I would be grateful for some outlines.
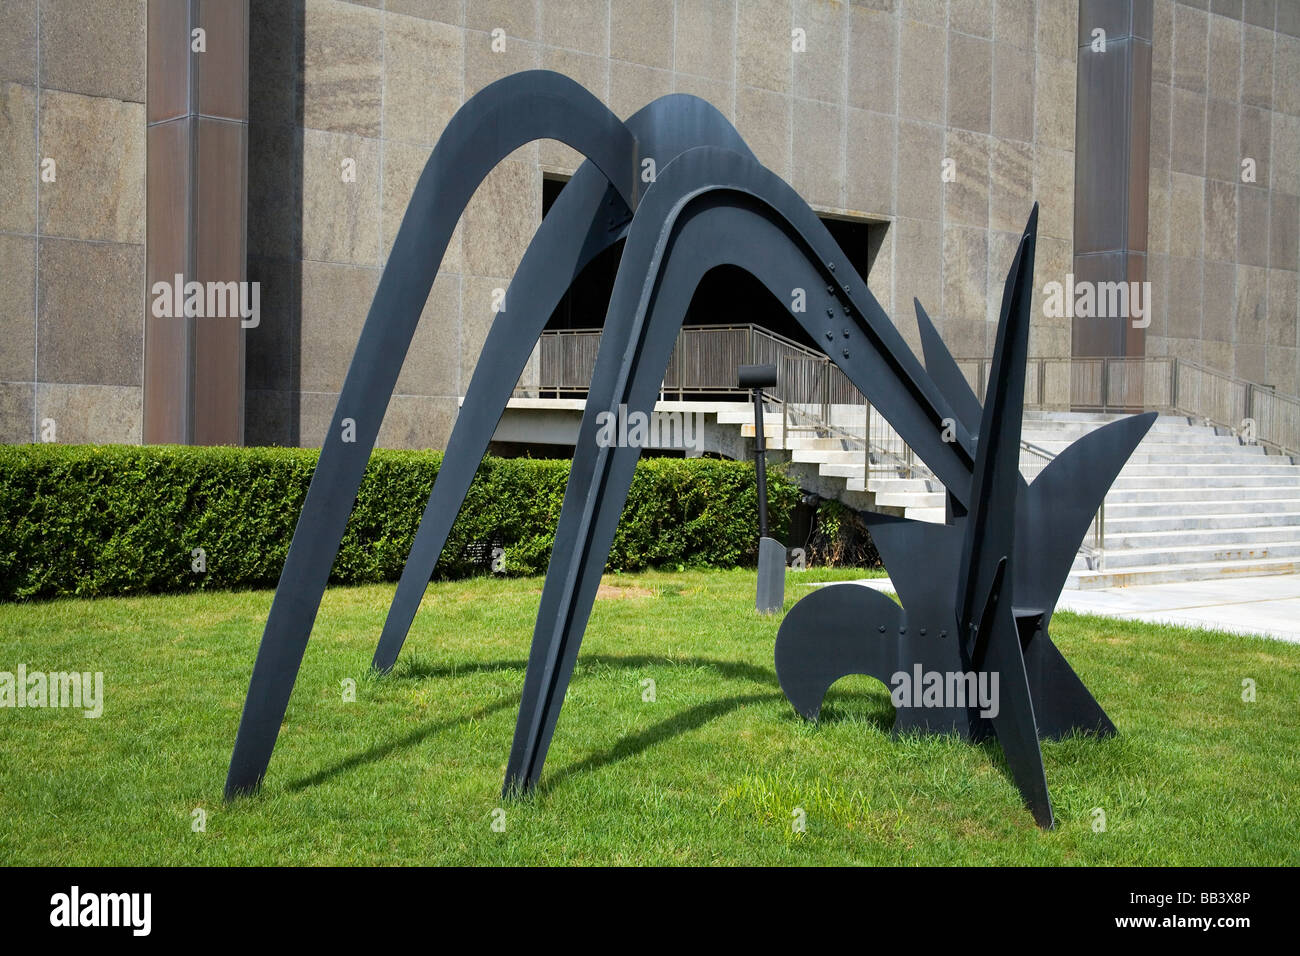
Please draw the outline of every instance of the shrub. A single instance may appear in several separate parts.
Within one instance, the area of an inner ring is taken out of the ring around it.
[[[0,599],[114,595],[273,586],[278,579],[319,453],[306,449],[157,446],[83,446],[25,445],[0,447]],[[630,571],[653,567],[732,567],[756,562],[756,492],[751,463],[707,459],[646,459],[639,463],[610,554],[608,569]],[[534,574],[546,569],[567,481],[569,461],[486,458],[480,467],[438,565],[437,576],[462,576],[486,569],[495,545],[503,549],[506,574]],[[398,579],[441,461],[441,453],[379,450],[372,455],[330,577],[333,583],[361,583]],[[777,468],[768,472],[772,534],[783,538],[800,495],[797,486]],[[204,571],[194,571],[197,549],[202,549]]]

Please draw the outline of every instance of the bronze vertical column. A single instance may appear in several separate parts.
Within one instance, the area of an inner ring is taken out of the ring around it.
[[[1145,282],[1147,275],[1148,204],[1153,0],[1080,0],[1079,15],[1075,145],[1074,282]],[[1072,356],[1140,357],[1145,353],[1145,332],[1126,316],[1074,317],[1072,327]]]
[[[159,300],[164,288],[187,283],[241,283],[245,280],[248,111],[248,0],[148,0],[147,195],[144,410],[143,439],[146,443],[241,444],[243,437],[243,331],[238,306],[231,312],[228,286],[205,296],[202,314],[188,315],[173,306],[185,299],[177,294],[170,305]]]

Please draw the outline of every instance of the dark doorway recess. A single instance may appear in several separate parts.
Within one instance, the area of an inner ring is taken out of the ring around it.
[[[697,290],[685,319],[684,325],[753,324],[819,351],[819,347],[790,316],[786,303],[779,301],[757,280],[735,266],[722,266],[707,273]],[[595,258],[583,271],[560,302],[547,324],[547,330],[598,328],[602,326],[623,249],[623,242],[619,242]],[[868,278],[889,224],[821,216],[822,220],[859,275]],[[543,179],[543,218],[547,214],[567,180],[548,176]]]

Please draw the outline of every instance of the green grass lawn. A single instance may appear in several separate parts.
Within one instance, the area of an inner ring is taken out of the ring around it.
[[[781,694],[771,662],[778,620],[753,613],[753,571],[610,575],[595,607],[537,794],[505,803],[499,796],[542,580],[485,578],[431,586],[394,674],[376,679],[367,668],[394,586],[332,588],[325,597],[263,791],[227,807],[220,795],[251,667],[272,595],[264,591],[0,606],[0,670],[103,671],[105,706],[99,720],[68,710],[0,709],[0,863],[9,864],[1268,864],[1300,864],[1300,648],[1276,641],[1059,614],[1052,636],[1121,730],[1113,740],[1074,739],[1042,747],[1059,825],[1053,833],[1036,829],[1008,777],[998,747],[936,737],[890,738],[892,711],[885,686],[866,678],[846,678],[833,688],[819,726],[799,720]],[[861,572],[815,570],[789,576],[787,610],[813,581],[860,576]],[[1257,682],[1257,702],[1242,702],[1243,678]],[[341,681],[356,680],[356,702],[344,703]],[[206,832],[193,832],[192,812],[206,810]],[[792,832],[795,807],[806,811],[806,831]],[[1106,812],[1106,831],[1093,832],[1094,807]],[[504,833],[491,828],[495,809],[505,809]],[[655,681],[655,701],[642,700],[645,680]]]

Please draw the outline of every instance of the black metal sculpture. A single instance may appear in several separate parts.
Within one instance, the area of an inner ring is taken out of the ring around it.
[[[1114,422],[1089,434],[1052,461],[1030,486],[1018,470],[1037,210],[1035,206],[1006,282],[987,402],[980,415],[978,450],[970,497],[961,513],[942,525],[864,513],[903,607],[873,590],[852,586],[828,587],[800,601],[785,618],[778,634],[775,656],[778,677],[789,700],[806,718],[815,719],[831,683],[848,674],[868,674],[887,684],[912,688],[896,706],[895,731],[958,732],[972,739],[997,736],[1017,786],[1039,825],[1050,829],[1054,820],[1038,740],[1072,733],[1113,734],[1116,729],[1047,636],[1047,625],[1080,543],[1107,489],[1154,421],[1154,412]],[[945,387],[952,406],[969,424],[980,406],[918,302],[916,306],[928,366]],[[928,679],[933,701],[918,693],[915,684]],[[975,699],[979,691],[990,688],[993,699]]]
[[[580,270],[605,248],[625,238],[541,600],[504,791],[528,790],[537,783],[640,451],[634,447],[606,447],[596,440],[601,412],[651,412],[685,313],[701,277],[721,264],[743,267],[786,304],[796,288],[818,307],[791,313],[945,484],[955,512],[964,512],[967,545],[953,579],[971,582],[955,605],[963,614],[986,613],[968,642],[973,666],[987,670],[1014,664],[1000,620],[1020,621],[997,585],[1007,580],[1013,527],[1075,528],[1055,510],[1044,515],[1036,502],[1055,486],[1039,477],[1042,495],[1021,494],[1006,469],[998,416],[1014,413],[1016,442],[1024,367],[1022,324],[1027,326],[1032,220],[1008,284],[1019,297],[1005,304],[998,352],[1010,385],[997,388],[980,428],[979,455],[972,435],[979,406],[924,317],[926,372],[814,213],[785,182],[757,162],[727,120],[706,102],[686,95],[664,96],[622,123],[577,83],[557,74],[534,70],[496,82],[469,100],[450,122],[417,183],[353,357],[275,596],[251,680],[226,784],[227,797],[253,790],[263,778],[355,495],[415,327],[453,228],[470,196],[492,166],[529,139],[558,138],[590,157],[564,189],[525,254],[483,348],[372,662],[381,671],[392,667],[483,453],[546,320]],[[820,591],[794,608],[778,640],[778,672],[796,707],[812,717],[829,682],[862,664],[799,625],[816,617],[854,632],[863,618],[840,619],[834,603],[846,589]],[[1058,593],[1027,571],[1028,593],[1043,593],[1037,639],[1025,648],[1029,688],[1014,718],[993,722],[1009,756],[1026,735],[1035,738],[1029,694],[1053,696],[1074,687],[1091,700],[1045,636],[1046,622]],[[934,532],[893,524],[876,528],[886,556]],[[1057,717],[1072,726],[1087,718],[1068,702]],[[970,717],[954,714],[951,726],[972,733]],[[353,419],[352,442],[343,441],[343,420]],[[1057,485],[1074,481],[1069,469],[1058,469]],[[1021,346],[1008,355],[1005,341],[1018,335]],[[1017,524],[998,506],[1024,512]],[[1122,448],[1115,437],[1098,445]]]

